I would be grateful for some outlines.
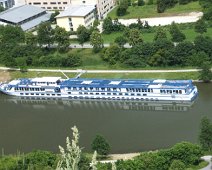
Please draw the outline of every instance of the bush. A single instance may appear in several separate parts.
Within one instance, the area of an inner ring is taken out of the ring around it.
[[[56,164],[56,159],[57,159],[56,155],[51,152],[47,151],[36,150],[36,151],[31,152],[23,156],[23,159],[18,161],[18,169],[43,169],[48,167],[51,168],[55,168]]]
[[[100,135],[96,135],[96,136],[91,145],[92,146],[92,150],[95,151],[97,151],[98,154],[103,155],[105,156],[109,154],[110,149],[110,145],[109,144],[104,137]]]
[[[138,6],[144,6],[145,4],[144,0],[138,0]]]
[[[179,143],[175,145],[171,148],[172,156],[173,154],[173,159],[180,160],[184,163],[186,164],[184,165],[194,164],[198,164],[200,160],[200,158],[203,154],[202,148],[199,145],[190,143],[188,142],[183,142]]]
[[[185,165],[182,161],[178,160],[174,160],[171,165],[169,169],[170,170],[185,170],[186,166]]]

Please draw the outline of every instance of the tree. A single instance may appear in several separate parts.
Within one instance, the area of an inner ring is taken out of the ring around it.
[[[5,44],[10,44],[14,46],[17,44],[24,42],[25,37],[24,32],[21,28],[22,27],[16,26],[7,25],[5,26],[0,26],[0,41],[4,43]]]
[[[142,43],[143,41],[141,37],[140,32],[139,30],[134,28],[135,29],[131,29],[129,32],[129,35],[128,40],[130,45],[133,46],[137,45]]]
[[[77,28],[77,35],[79,43],[79,44],[83,46],[84,43],[89,40],[90,36],[90,32],[85,26],[81,25]]]
[[[187,60],[186,63],[188,63],[189,66],[193,66],[202,67],[202,66],[204,62],[208,62],[210,61],[209,57],[205,52],[201,51],[190,55]]]
[[[117,63],[117,61],[121,60],[119,58],[120,53],[120,49],[118,45],[117,44],[113,44],[111,45],[106,49],[105,50],[103,54],[103,58],[104,60],[109,62],[109,63],[113,65]]]
[[[200,126],[200,130],[199,139],[200,143],[204,150],[210,150],[211,152],[212,148],[212,125],[210,121],[207,117],[203,117],[201,120]]]
[[[91,145],[92,146],[92,150],[95,151],[97,151],[98,154],[103,155],[105,156],[109,154],[110,148],[110,146],[106,139],[101,135],[96,135],[96,136]]]
[[[27,71],[27,67],[26,58],[22,57],[18,57],[17,59],[16,57],[16,61],[17,65],[19,68],[21,72]]]
[[[57,49],[60,51],[66,51],[68,48],[70,44],[69,39],[69,34],[65,29],[58,26],[56,26],[56,28],[54,30],[54,41],[55,41],[57,45]]]
[[[194,27],[195,31],[196,32],[202,34],[206,32],[207,32],[207,27],[203,19],[201,19],[196,22]]]
[[[169,32],[170,32],[172,38],[170,39],[174,42],[183,42],[181,41],[185,40],[186,37],[185,36],[179,29],[176,23],[172,22],[172,24],[171,24]]]
[[[51,14],[50,19],[51,24],[52,23],[56,23],[56,21],[55,17],[61,13],[57,10],[55,10],[54,13]]]
[[[90,43],[93,47],[93,51],[96,53],[100,51],[103,47],[103,40],[101,35],[100,32],[96,31],[93,31],[90,38]]]
[[[159,13],[163,13],[165,11],[166,7],[164,3],[164,0],[157,0],[157,12]]]
[[[47,22],[40,24],[38,28],[37,35],[38,42],[40,45],[41,46],[47,45],[47,46],[49,49],[51,44],[52,44],[54,40],[53,37],[54,39],[53,34],[53,30],[51,26],[51,23],[50,22]]]
[[[5,10],[4,7],[0,5],[0,12],[3,12]]]
[[[212,39],[211,37],[199,35],[200,36],[198,36],[194,39],[195,49],[197,52],[203,51],[204,52],[210,57],[211,60],[212,58]]]
[[[162,13],[168,8],[170,8],[174,6],[178,1],[179,0],[157,0],[157,11],[158,13]]]
[[[45,167],[50,169],[54,168],[54,165],[57,158],[57,156],[51,152],[47,151],[35,150],[37,151],[33,151],[25,155],[24,154],[23,160],[19,160],[17,164],[18,164],[17,169],[43,169]],[[23,162],[24,159],[24,164]]]
[[[127,38],[126,38],[123,36],[118,36],[120,37],[115,37],[117,38],[113,41],[120,46],[118,47],[122,47],[122,49],[127,42]]]
[[[70,53],[66,56],[61,57],[61,66],[66,67],[76,67],[81,65],[82,63],[82,61],[80,55],[76,53],[74,54]]]
[[[210,0],[199,0],[199,2],[203,9],[203,18],[207,20],[211,20],[212,18],[212,1]]]
[[[159,27],[158,28],[154,37],[154,41],[162,39],[167,39],[167,35],[165,30],[163,29],[165,28]]]
[[[203,69],[200,71],[200,74],[199,79],[204,81],[205,82],[210,82],[212,79],[212,78],[211,63],[206,61],[205,63],[204,61],[201,68]]]
[[[37,44],[37,36],[35,35],[31,32],[26,32],[25,35],[25,43],[28,45],[32,46],[36,46]]]
[[[204,11],[203,19],[207,20],[209,20],[207,21],[212,20],[212,3],[210,3],[209,5],[208,3],[208,8],[204,9],[204,10],[203,13]]]
[[[183,162],[179,160],[173,160],[169,169],[170,170],[185,170],[186,168],[185,164]]]
[[[153,0],[148,0],[147,5],[153,5]]]
[[[126,14],[128,7],[128,0],[122,0],[119,5],[116,12],[117,16],[124,16]]]
[[[188,3],[192,1],[193,0],[179,0],[179,4],[182,5],[188,4]]]
[[[111,18],[109,17],[108,17],[104,19],[103,22],[102,29],[103,27],[103,32],[106,34],[111,34],[109,33],[113,32],[113,22]]]
[[[181,160],[185,165],[189,165],[196,164],[200,161],[200,157],[202,156],[203,152],[201,146],[197,145],[198,144],[193,144],[189,142],[180,142],[182,143],[178,143],[172,147],[170,151],[171,151],[171,155],[172,155],[171,159],[176,160]]]
[[[163,49],[158,50],[153,56],[152,55],[148,61],[149,65],[154,66],[167,66],[168,64],[168,58],[167,51]]]
[[[138,3],[137,5],[140,6],[144,6],[145,4],[144,0],[138,0],[137,4]]]
[[[189,60],[189,56],[192,56],[194,53],[195,52],[193,43],[188,41],[184,41],[179,43],[175,46],[175,47],[173,51],[173,55],[172,62],[174,65],[179,65],[183,66],[188,64],[188,61],[190,64],[190,61],[187,60]]]

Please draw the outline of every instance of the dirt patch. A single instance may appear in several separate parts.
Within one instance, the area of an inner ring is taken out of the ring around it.
[[[0,71],[0,82],[4,82],[10,80],[11,79],[10,75],[8,71]]]
[[[140,153],[127,153],[125,154],[110,154],[109,157],[113,160],[120,160],[121,159],[126,160],[131,159],[136,156],[140,155]]]

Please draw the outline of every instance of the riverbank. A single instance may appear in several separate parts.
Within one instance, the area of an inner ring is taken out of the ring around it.
[[[84,73],[80,76],[83,78],[107,78],[126,79],[130,78],[133,79],[184,79],[191,79],[197,81],[195,82],[199,82],[199,78],[200,72],[199,74],[200,69],[179,69],[173,70],[175,69],[151,70],[85,70],[79,69],[71,70],[49,69],[29,69],[25,72],[20,72],[19,69],[13,69],[4,67],[0,67],[0,70],[4,70],[7,74],[3,76],[2,81],[5,81],[10,79],[25,78],[37,77],[50,76],[58,76],[64,78],[66,78],[63,73],[65,73],[69,78],[75,77],[80,73]]]
[[[11,79],[10,74],[8,71],[0,71],[0,82],[3,82],[7,81]]]

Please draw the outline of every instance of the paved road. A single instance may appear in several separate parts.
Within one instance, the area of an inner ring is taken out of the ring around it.
[[[85,43],[83,46],[75,43],[76,44],[72,44],[68,47],[71,48],[93,48],[93,46],[89,45],[91,44]],[[125,43],[124,48],[130,48],[132,47],[128,44],[126,44]],[[104,46],[104,47],[108,47],[111,45],[109,43],[105,43]],[[54,48],[55,48],[55,47],[54,46]]]
[[[206,156],[204,156],[200,158],[208,162],[209,162],[208,166],[204,168],[200,169],[203,170],[212,170],[212,156],[208,156],[210,155]]]
[[[82,73],[80,72],[87,73],[164,73],[179,72],[196,72],[202,70],[200,69],[189,69],[167,70],[84,70],[80,69],[70,70],[51,69],[27,69],[27,71],[40,72],[56,72],[73,73]],[[18,71],[19,69],[4,67],[0,67],[0,70],[16,70]]]

